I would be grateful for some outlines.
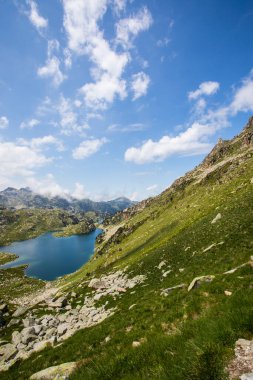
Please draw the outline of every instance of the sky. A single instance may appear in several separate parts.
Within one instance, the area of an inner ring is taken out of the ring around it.
[[[9,186],[18,188],[27,186],[38,193],[50,195],[73,196],[79,199],[107,200],[122,196],[135,200],[140,200],[160,193],[176,179],[199,164],[220,138],[229,139],[239,133],[253,112],[253,0],[26,0],[0,0],[0,191]]]

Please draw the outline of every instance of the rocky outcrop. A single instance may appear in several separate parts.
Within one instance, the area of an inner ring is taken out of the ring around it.
[[[253,340],[240,339],[236,341],[235,348],[234,353],[235,351],[235,358],[231,362],[227,368],[230,380],[234,380],[239,378],[241,380],[249,380],[253,379]]]
[[[54,310],[55,314],[48,314],[38,317],[29,311],[28,307],[18,308],[14,314],[20,316],[26,313],[26,317],[22,321],[22,327],[19,332],[17,330],[12,333],[11,343],[5,343],[0,346],[0,371],[6,370],[18,360],[28,358],[32,353],[40,351],[47,347],[52,346],[65,340],[73,335],[76,331],[96,325],[115,313],[116,309],[107,307],[108,301],[100,306],[96,306],[96,301],[105,296],[110,296],[116,299],[116,297],[144,281],[146,277],[142,275],[138,275],[130,279],[124,271],[118,271],[103,276],[100,278],[93,278],[89,283],[88,287],[94,290],[84,298],[82,303],[72,309],[71,300],[76,298],[77,294],[74,291],[66,295],[52,295],[53,291],[48,290],[45,294],[50,295],[47,298],[37,297],[37,301],[40,300],[42,305],[46,305],[48,310]]]
[[[65,363],[60,365],[47,368],[34,374],[30,377],[30,380],[56,380],[54,379],[61,380],[66,380],[73,372],[76,369],[77,365],[75,362],[68,362],[70,363]]]

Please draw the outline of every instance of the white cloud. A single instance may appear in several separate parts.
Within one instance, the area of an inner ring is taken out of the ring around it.
[[[149,186],[146,188],[146,191],[155,191],[153,190],[157,189],[158,185],[156,184]]]
[[[6,178],[14,176],[27,176],[33,174],[33,170],[37,168],[45,165],[52,161],[52,159],[46,157],[35,149],[32,149],[31,147],[20,145],[22,144],[11,142],[0,142],[0,163],[1,161],[0,170],[0,176]]]
[[[54,86],[59,86],[66,78],[66,77],[62,72],[60,68],[60,62],[59,58],[55,55],[54,56],[54,52],[59,50],[59,42],[56,40],[49,40],[48,43],[48,48],[47,59],[45,65],[41,67],[37,70],[37,74],[41,77],[52,77]]]
[[[171,40],[167,37],[166,37],[162,39],[159,39],[157,42],[157,46],[160,47],[164,47],[168,45]]]
[[[132,17],[122,19],[117,23],[116,28],[116,39],[117,43],[122,45],[123,47],[127,49],[131,47],[134,38],[141,32],[149,29],[153,22],[151,13],[149,11],[145,6]]]
[[[55,137],[51,135],[46,135],[48,136],[45,136],[37,138],[33,138],[30,140],[22,139],[24,138],[18,139],[19,144],[22,145],[30,147],[35,150],[40,150],[44,147],[52,146],[52,145],[56,147],[57,151],[63,151],[64,149],[63,143],[58,139]]]
[[[63,188],[57,183],[53,174],[49,173],[44,178],[40,179],[38,179],[34,177],[28,177],[26,180],[26,186],[30,187],[34,192],[45,196],[51,197],[60,196],[64,198],[69,199],[70,197],[69,192],[68,190]]]
[[[230,110],[233,115],[238,113],[239,112],[253,112],[253,69],[252,69],[248,77],[247,77],[242,81],[242,85],[236,91],[232,102],[230,106]]]
[[[205,95],[207,96],[215,94],[218,90],[220,86],[220,85],[218,82],[208,81],[200,84],[197,90],[189,92],[188,97],[190,100],[194,100],[200,97],[201,96]]]
[[[129,148],[125,153],[125,161],[134,162],[138,164],[142,164],[152,162],[157,162],[162,161],[168,157],[175,154],[186,155],[206,154],[210,149],[212,145],[205,141],[207,137],[214,134],[216,130],[216,127],[212,125],[203,125],[195,122],[185,131],[174,137],[168,136],[163,136],[159,141],[155,142],[150,139],[144,143],[139,148],[133,147]]]
[[[79,117],[78,113],[74,111],[73,106],[75,105],[75,101],[74,104],[70,99],[66,98],[62,95],[61,94],[60,100],[57,106],[56,105],[56,110],[59,114],[60,118],[60,122],[61,130],[62,134],[66,135],[70,135],[74,133],[83,134],[85,130],[89,129],[88,123],[84,122],[79,122]]]
[[[118,15],[123,11],[125,10],[127,2],[127,0],[113,0],[112,6],[113,4],[113,10],[115,11],[116,15]]]
[[[30,8],[28,15],[30,22],[35,26],[38,31],[40,31],[48,26],[48,20],[42,17],[39,13],[37,5],[35,1],[33,0],[27,0],[27,4],[31,7]]]
[[[100,34],[97,23],[102,18],[105,13],[107,9],[107,0],[80,0],[76,1],[70,0],[62,0],[64,9],[64,25],[67,35],[68,39],[68,43],[69,49],[80,55],[86,54],[92,37],[96,37],[99,33]]]
[[[90,195],[90,193],[86,191],[83,185],[78,182],[76,182],[75,185],[74,192],[72,194],[73,197],[79,200],[81,200],[89,197]]]
[[[9,125],[9,121],[7,117],[5,116],[1,116],[0,119],[0,129],[4,129],[8,127]]]
[[[148,75],[143,72],[139,72],[139,73],[133,75],[132,78],[131,88],[134,94],[133,96],[133,100],[135,100],[144,95],[147,93],[148,87],[150,83],[150,79]]]
[[[25,121],[20,124],[20,128],[23,129],[28,128],[26,129],[31,129],[41,123],[40,122],[40,121],[36,119],[33,118],[33,119],[26,121]]]
[[[78,147],[73,150],[72,155],[74,159],[83,159],[88,157],[98,152],[103,145],[109,141],[105,138],[102,138],[100,139],[84,140]]]
[[[108,103],[112,103],[117,95],[119,95],[120,99],[124,99],[127,95],[126,90],[126,84],[125,80],[122,80],[117,77],[111,76],[107,73],[104,73],[101,77],[97,82],[85,84],[79,91],[84,95],[85,104],[89,107],[96,110],[102,109],[100,110],[107,109]]]
[[[68,48],[73,52],[79,55],[87,55],[93,65],[90,72],[94,82],[86,83],[80,88],[80,92],[83,96],[85,105],[90,108],[95,110],[100,109],[106,109],[118,96],[122,101],[127,95],[127,90],[126,82],[122,77],[124,71],[126,66],[130,61],[131,57],[128,51],[120,53],[113,49],[108,40],[105,39],[103,31],[99,27],[99,23],[105,14],[110,1],[105,0],[89,1],[81,0],[77,1],[67,0],[63,0],[64,12],[64,25],[68,40]],[[117,39],[118,44],[124,38],[130,42],[140,31],[148,29],[151,23],[152,18],[150,12],[144,7],[136,16],[130,19],[121,19],[117,25]],[[111,3],[115,9],[124,10],[125,1],[118,1]],[[126,27],[128,20],[130,27]]]

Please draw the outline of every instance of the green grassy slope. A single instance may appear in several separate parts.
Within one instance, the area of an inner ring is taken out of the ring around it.
[[[147,278],[144,283],[125,293],[116,300],[106,297],[98,301],[98,305],[108,301],[108,307],[117,307],[116,313],[101,324],[78,332],[58,347],[48,349],[23,362],[15,364],[8,372],[0,375],[0,379],[27,379],[33,373],[44,368],[65,362],[80,361],[79,367],[70,379],[119,379],[218,380],[227,378],[225,367],[232,355],[235,341],[239,338],[251,338],[253,334],[253,286],[252,282],[253,230],[253,157],[252,143],[245,146],[245,135],[253,130],[253,119],[252,126],[235,139],[223,153],[212,152],[213,160],[204,164],[174,183],[172,187],[149,202],[143,211],[136,212],[112,238],[110,244],[101,245],[93,259],[77,272],[61,280],[67,291],[74,290],[80,295],[90,294],[86,283],[92,278],[124,268],[129,275],[144,274]],[[188,291],[187,287],[196,276],[213,275],[213,280]],[[180,284],[186,284],[183,288],[173,290],[165,296],[163,290]],[[134,340],[141,343],[139,347],[132,347]],[[221,215],[220,219],[212,223],[217,214]],[[225,272],[242,265],[232,273]],[[232,295],[226,295],[224,291],[229,291]]]

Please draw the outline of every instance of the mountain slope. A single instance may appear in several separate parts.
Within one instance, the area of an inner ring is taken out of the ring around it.
[[[108,214],[113,214],[130,206],[135,203],[124,197],[118,198],[114,200],[108,201],[95,202],[88,199],[79,200],[71,197],[68,199],[59,196],[49,197],[34,193],[28,188],[17,189],[9,187],[0,192],[0,204],[2,207],[19,209],[30,208],[37,208],[62,209],[77,212],[87,212],[91,211],[101,215]]]
[[[65,295],[75,293],[75,297],[68,298],[68,304],[72,309],[75,322],[68,322],[72,314],[63,308],[60,312],[72,336],[61,341],[59,345],[34,354],[28,359],[14,364],[0,379],[26,379],[35,372],[48,367],[66,362],[78,362],[78,367],[69,379],[120,379],[219,380],[228,378],[226,368],[233,355],[234,342],[239,338],[251,339],[253,335],[252,281],[253,249],[253,117],[242,133],[230,141],[220,142],[200,165],[180,179],[160,195],[143,204],[112,219],[113,225],[107,224],[104,238],[98,246],[96,254],[84,267],[54,284]],[[93,315],[95,306],[98,320],[92,324],[87,320],[79,331],[74,330],[85,310],[92,309]],[[35,306],[30,304],[32,314],[39,315],[52,313],[43,302]],[[102,323],[99,318],[103,315],[101,310],[107,311]],[[115,232],[111,237],[109,231],[113,228]]]

